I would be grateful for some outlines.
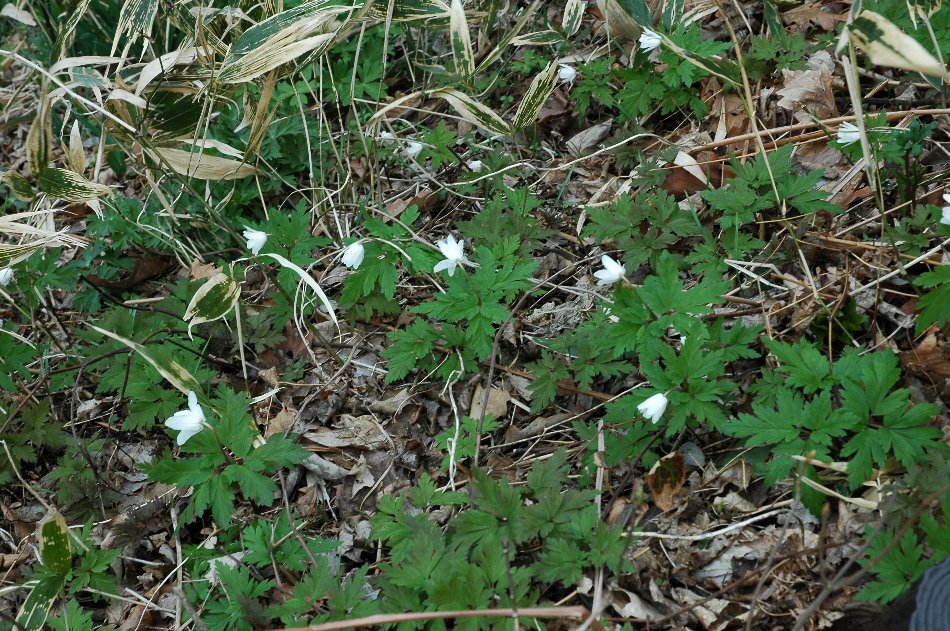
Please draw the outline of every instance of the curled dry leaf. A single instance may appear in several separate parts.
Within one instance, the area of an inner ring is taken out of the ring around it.
[[[652,468],[645,478],[653,496],[655,505],[663,511],[671,510],[674,506],[674,498],[682,491],[686,478],[686,469],[685,462],[681,453],[677,451],[660,459]]]

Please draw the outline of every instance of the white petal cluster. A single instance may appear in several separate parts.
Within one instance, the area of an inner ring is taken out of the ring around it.
[[[667,397],[662,393],[657,393],[648,398],[637,406],[637,410],[648,420],[649,420],[655,425],[665,411],[669,402]]]
[[[345,266],[351,269],[357,269],[363,260],[365,255],[365,249],[361,241],[356,241],[346,247],[343,251],[341,258],[342,261]]]
[[[395,141],[395,137],[393,133],[385,130],[379,133],[378,139],[381,144],[386,145],[391,145]]]
[[[662,37],[657,33],[645,27],[639,38],[639,46],[645,51],[652,51],[659,47],[662,43]]]
[[[470,171],[474,173],[478,173],[482,171],[483,167],[483,163],[479,160],[472,160],[467,163],[467,166]]]
[[[940,222],[941,224],[950,225],[950,205],[942,207],[942,216]],[[948,204],[950,204],[950,194],[944,194],[943,197],[944,201]],[[5,270],[0,271],[0,275],[2,275]],[[1,278],[0,283],[4,284]]]
[[[447,270],[449,277],[453,276],[457,267],[469,261],[464,254],[464,240],[457,241],[453,235],[449,234],[446,238],[436,242],[437,247],[445,258],[434,266],[434,272],[437,273],[443,270]]]
[[[267,233],[253,229],[245,225],[243,235],[247,242],[247,247],[256,257],[265,244],[268,237]]]
[[[182,445],[193,436],[200,432],[204,426],[205,418],[203,410],[197,400],[196,392],[192,391],[188,393],[188,410],[183,410],[176,412],[173,416],[166,420],[164,424],[172,430],[180,431],[176,441],[178,445]]]
[[[13,279],[14,273],[13,269],[9,267],[4,267],[6,268],[0,269],[0,286],[6,287]]]
[[[594,272],[594,276],[598,279],[597,284],[603,286],[611,285],[625,278],[626,274],[625,266],[624,266],[607,255],[603,255],[601,261],[603,269]]]

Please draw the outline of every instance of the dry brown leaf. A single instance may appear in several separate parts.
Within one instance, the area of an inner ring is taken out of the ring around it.
[[[290,430],[296,417],[296,411],[285,407],[267,422],[264,434],[266,439],[275,434],[284,434]]]
[[[950,378],[950,358],[942,345],[938,343],[936,334],[937,328],[932,326],[926,333],[922,341],[916,345],[913,349],[900,353],[900,361],[910,371],[933,382],[939,382]]]
[[[211,263],[202,263],[197,259],[192,261],[189,273],[191,280],[198,280],[209,279],[219,273],[223,273],[223,270],[219,267]]]
[[[651,491],[656,506],[662,510],[667,511],[673,509],[675,497],[682,491],[686,478],[686,469],[685,462],[681,453],[677,451],[664,457],[657,461],[645,477],[647,483]]]
[[[488,394],[488,403],[486,409],[486,415],[492,415],[497,419],[502,419],[506,417],[507,413],[507,407],[511,397],[510,393],[499,388],[491,387]],[[472,397],[469,416],[473,418],[480,418],[482,409],[482,402],[485,394],[485,390],[482,384],[478,384]]]
[[[781,98],[776,105],[787,110],[794,112],[796,119],[801,122],[810,122],[816,118],[823,119],[837,116],[837,109],[835,104],[831,74],[823,70],[807,70],[799,71],[782,69],[784,87],[776,91]]]

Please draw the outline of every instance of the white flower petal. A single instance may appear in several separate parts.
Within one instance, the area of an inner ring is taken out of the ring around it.
[[[345,248],[342,254],[341,259],[344,265],[351,269],[357,269],[363,260],[365,255],[365,249],[361,242],[362,241],[356,241]]]
[[[639,38],[639,44],[642,49],[646,51],[651,51],[659,47],[662,43],[662,37],[658,34],[650,29],[644,28]]]
[[[467,168],[474,173],[478,173],[482,171],[483,163],[479,160],[472,160],[467,163]]]
[[[946,203],[950,204],[950,193],[943,194],[943,198]]]
[[[656,393],[637,406],[638,411],[648,420],[655,424],[660,418],[665,411],[669,402],[667,397],[662,393]]]
[[[565,64],[560,64],[558,71],[558,77],[561,82],[567,83],[571,83],[576,77],[576,70],[572,66]]]
[[[950,225],[950,206],[942,208],[942,215],[940,223],[946,225]]]
[[[6,286],[13,280],[14,274],[13,268],[7,267],[0,269],[0,286]]]
[[[844,145],[849,145],[859,140],[860,138],[860,133],[857,126],[849,122],[845,122],[840,125],[838,129],[836,138],[839,144]]]
[[[243,235],[247,242],[247,247],[256,257],[265,244],[268,237],[267,233],[244,226],[245,228]]]
[[[422,151],[424,147],[422,143],[415,141],[409,141],[404,151],[405,155],[411,159],[417,158]]]

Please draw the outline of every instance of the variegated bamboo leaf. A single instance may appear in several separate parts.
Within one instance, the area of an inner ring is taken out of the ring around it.
[[[38,107],[26,139],[28,164],[32,176],[37,177],[48,165],[49,149],[52,144],[52,131],[48,101],[45,94],[41,92]]]
[[[497,59],[507,52],[507,48],[518,35],[532,17],[540,5],[540,0],[534,0],[530,6],[525,10],[519,19],[505,34],[502,38],[488,54],[484,56],[476,69],[476,74],[483,72]]]
[[[190,338],[192,327],[199,324],[215,321],[223,317],[233,309],[240,295],[240,287],[231,276],[218,272],[210,278],[197,290],[188,306],[184,315],[184,319],[188,324],[188,333]]]
[[[401,0],[393,3],[385,2],[375,2],[367,15],[373,19],[390,19],[395,22],[414,21],[419,21],[436,18],[447,18],[450,12],[449,6],[440,0]]]
[[[907,0],[908,11],[915,28],[917,27],[917,19],[927,20],[938,12],[942,7],[942,0]]]
[[[507,135],[511,133],[511,128],[499,115],[490,108],[480,103],[469,96],[455,89],[444,89],[434,92],[432,96],[444,99],[466,120],[493,133]]]
[[[64,518],[59,512],[54,510],[52,514],[42,520],[38,527],[37,536],[39,544],[40,558],[47,571],[64,577],[72,568],[72,558],[68,527]]]
[[[450,35],[454,59],[457,73],[465,78],[472,77],[475,70],[474,55],[467,21],[461,0],[452,0],[450,15]]]
[[[174,387],[184,394],[193,391],[200,394],[204,391],[197,379],[185,368],[173,360],[166,360],[160,361],[141,344],[105,329],[89,324],[90,328],[102,334],[123,344],[137,353],[154,368]]]
[[[48,168],[41,171],[37,179],[37,185],[38,189],[56,199],[69,202],[87,202],[111,194],[111,189],[106,186],[91,182],[81,175],[69,170],[57,168]]]
[[[223,180],[238,179],[256,174],[258,170],[252,165],[229,159],[197,152],[190,152],[178,149],[168,148],[157,148],[145,152],[156,162],[167,164],[171,169],[180,174],[199,179],[212,180]]]
[[[19,201],[30,202],[34,195],[33,188],[28,179],[16,173],[10,172],[0,172],[0,181],[10,188],[13,194]]]
[[[80,132],[78,120],[74,120],[70,133],[68,150],[66,154],[67,162],[71,170],[76,173],[81,175],[85,172],[86,166],[85,155]]]
[[[128,43],[129,47],[133,44],[139,35],[150,39],[155,16],[158,8],[158,0],[126,0],[120,12],[119,20],[112,45],[110,55],[114,55],[119,41],[123,34],[128,34],[130,38]]]
[[[597,0],[597,5],[604,17],[607,28],[616,35],[628,41],[636,41],[642,32],[641,24],[652,25],[652,20],[643,0]]]
[[[6,267],[27,258],[39,249],[56,241],[56,238],[49,237],[28,243],[15,245],[11,244],[0,244],[0,266]]]
[[[91,0],[78,0],[73,6],[66,19],[61,25],[59,31],[57,40],[54,46],[53,61],[62,58],[72,41],[74,32],[76,27],[88,8]]]
[[[226,65],[220,73],[219,78],[222,83],[236,84],[248,82],[278,67],[295,60],[314,51],[322,51],[329,47],[335,37],[336,33],[326,33],[301,39],[289,38],[282,40],[270,40],[267,45],[245,55],[230,65]]]
[[[38,631],[43,628],[51,610],[65,583],[65,576],[50,574],[39,579],[28,581],[25,585],[30,588],[30,592],[18,611],[16,619],[18,629],[25,631]]]
[[[561,36],[558,32],[551,30],[544,30],[520,35],[512,39],[511,45],[518,46],[535,46],[556,44],[562,40]]]
[[[948,77],[945,66],[912,37],[904,32],[882,15],[871,11],[862,11],[847,27],[848,36],[856,46],[864,51],[873,64],[918,72],[922,74],[937,77]]]
[[[547,67],[534,77],[519,106],[512,124],[513,130],[517,131],[525,128],[533,123],[556,85],[557,77],[557,65],[552,61]]]
[[[562,19],[562,27],[567,36],[572,36],[577,32],[581,24],[586,4],[586,0],[568,0],[565,6],[564,13]]]
[[[304,283],[314,291],[325,307],[332,321],[339,326],[335,311],[331,302],[318,283],[314,280],[310,274],[284,257],[280,255],[272,253],[262,253],[261,256],[271,257],[284,267],[292,271],[299,276]]]

